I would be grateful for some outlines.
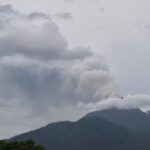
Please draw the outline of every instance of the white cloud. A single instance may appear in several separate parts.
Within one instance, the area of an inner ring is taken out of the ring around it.
[[[112,108],[125,109],[132,109],[139,108],[143,110],[143,111],[147,111],[150,110],[150,95],[138,94],[136,95],[129,95],[123,98],[124,99],[118,98],[109,98],[102,101],[96,102],[97,103],[92,103],[92,102],[88,104],[81,103],[77,106],[80,108],[90,110],[90,111],[101,110]]]

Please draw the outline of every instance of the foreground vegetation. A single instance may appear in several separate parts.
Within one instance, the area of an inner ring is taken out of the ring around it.
[[[4,141],[0,141],[0,150],[45,150],[45,148],[40,145],[38,145],[36,146],[33,140],[29,140],[21,142],[16,141],[10,142],[8,143]]]

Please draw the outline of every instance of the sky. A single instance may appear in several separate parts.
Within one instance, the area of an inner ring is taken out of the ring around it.
[[[0,131],[0,139],[6,138],[24,132],[35,129],[54,121],[67,120],[76,120],[90,111],[103,109],[111,107],[126,108],[139,108],[146,110],[150,110],[150,72],[149,68],[150,60],[149,58],[150,54],[150,20],[149,16],[150,12],[150,0],[68,0],[32,0],[32,2],[28,0],[0,0],[0,118],[1,122]],[[124,102],[119,98],[124,96]]]

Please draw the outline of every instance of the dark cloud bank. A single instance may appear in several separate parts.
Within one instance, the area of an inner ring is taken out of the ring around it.
[[[128,99],[123,102],[119,99],[120,95],[119,89],[109,71],[106,61],[101,57],[96,57],[88,47],[78,47],[70,48],[66,40],[60,32],[58,27],[51,19],[48,15],[40,12],[35,12],[28,14],[24,14],[14,9],[9,5],[0,6],[0,114],[3,126],[0,130],[6,137],[5,131],[8,130],[10,134],[18,133],[38,126],[32,124],[38,124],[39,126],[42,124],[61,119],[75,119],[81,115],[91,110],[102,109],[113,106],[121,108],[141,107],[144,108],[149,104],[150,97],[146,95],[129,96],[124,99]],[[9,129],[10,125],[11,120],[11,126],[14,126],[13,130]]]

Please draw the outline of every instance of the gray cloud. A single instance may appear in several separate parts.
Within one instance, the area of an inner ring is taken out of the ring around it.
[[[76,62],[72,61],[67,62],[61,61],[52,61],[40,62],[36,60],[27,59],[27,58],[21,56],[7,57],[2,58],[0,62],[0,67],[1,69],[0,74],[1,90],[0,94],[3,98],[11,100],[13,98],[23,100],[31,101],[37,105],[39,103],[40,108],[42,103],[45,107],[48,104],[58,107],[60,105],[77,104],[83,101],[87,103],[91,101],[98,101],[108,97],[119,97],[119,90],[111,77],[104,60],[100,58],[91,58]],[[5,93],[4,89],[9,89],[10,93]]]
[[[68,20],[72,20],[73,18],[71,13],[69,12],[58,12],[60,13],[56,13],[55,16],[61,19]]]
[[[68,3],[78,1],[76,0],[64,0],[64,3]],[[91,2],[98,2],[100,0],[88,0]],[[86,1],[87,3],[87,0]]]
[[[4,6],[0,6],[0,112],[1,126],[0,128],[1,138],[6,137],[29,130],[34,129],[53,121],[64,120],[75,120],[90,111],[104,109],[113,107],[130,109],[139,107],[144,110],[148,110],[150,105],[150,95],[138,95],[128,96],[121,100],[120,98],[120,92],[110,72],[106,62],[102,57],[96,57],[94,55],[89,47],[76,47],[70,48],[68,43],[64,36],[61,33],[57,24],[53,22],[49,15],[39,12],[33,12],[29,14],[25,14],[13,9],[11,5],[6,5]],[[119,52],[122,48],[118,47],[119,51],[115,49],[112,56],[115,60],[120,59],[115,63],[114,67],[120,66],[118,70],[124,80],[125,84],[129,84],[129,77],[125,74],[130,71],[127,69],[134,70],[136,73],[136,84],[132,84],[133,78],[130,79],[130,84],[134,85],[134,90],[138,91],[142,84],[146,85],[138,74],[143,71],[137,72],[137,68],[136,68],[130,64],[139,62],[143,53],[139,52],[139,58],[135,58],[137,51],[132,53],[132,58],[129,58],[129,51]],[[111,36],[112,26],[105,31],[109,32],[107,39],[112,38]],[[113,24],[113,27],[117,27],[118,34],[123,32],[127,33],[127,30],[119,30],[117,25]],[[118,36],[114,30],[113,39]],[[120,61],[125,61],[124,65],[120,65]],[[148,79],[149,75],[145,75],[144,79]],[[127,65],[127,60],[132,62]],[[127,29],[133,31],[132,27]],[[148,66],[146,62],[144,66]],[[91,8],[91,3],[88,7]],[[141,40],[140,38],[136,43]],[[133,62],[136,59],[138,61]],[[128,81],[125,80],[127,77]]]
[[[33,12],[28,15],[27,16],[28,18],[32,20],[33,18],[33,20],[37,18],[37,19],[42,18],[50,20],[51,19],[50,16],[44,13],[40,12]]]
[[[1,17],[0,26],[4,26],[1,29],[0,43],[1,51],[0,56],[12,55],[12,56],[17,54],[24,55],[29,57],[33,57],[43,59],[70,59],[74,58],[75,59],[86,58],[87,56],[91,56],[92,54],[88,48],[81,48],[83,47],[70,49],[66,40],[59,31],[59,29],[57,25],[50,19],[50,17],[42,13],[38,12],[34,12],[27,15],[26,14],[22,14],[12,9],[13,8],[9,5],[5,5],[7,6],[1,6],[1,10],[0,17]]]
[[[64,0],[64,3],[72,2],[76,0]]]
[[[118,96],[119,91],[110,74],[106,64],[105,60],[101,58],[96,58],[91,52],[90,48],[82,47],[69,48],[66,40],[59,31],[58,27],[49,17],[47,18],[45,14],[39,12],[37,13],[32,13],[28,15],[20,13],[15,10],[10,6],[1,6],[2,11],[3,15],[6,16],[5,18],[1,18],[3,24],[8,26],[2,30],[2,34],[0,37],[0,55],[1,59],[0,64],[1,71],[0,72],[1,79],[1,83],[3,83],[3,87],[9,88],[11,93],[10,97],[22,99],[24,98],[28,100],[34,100],[38,101],[43,100],[50,101],[50,103],[59,103],[64,100],[69,101],[80,101],[79,99],[83,96],[86,101],[90,101],[93,99],[102,99],[111,96]],[[8,15],[10,21],[6,23],[5,19],[6,21]],[[81,93],[80,91],[86,91]],[[6,96],[8,98],[9,93]],[[69,98],[65,98],[69,95]],[[89,96],[90,93],[90,99],[88,98]],[[76,95],[79,96],[77,99]],[[5,95],[5,93],[0,94]]]
[[[105,12],[105,8],[101,7],[98,9],[100,12]]]
[[[87,104],[91,102],[99,102],[106,98],[115,97],[119,97],[119,89],[110,73],[106,62],[103,58],[94,56],[90,48],[86,47],[78,47],[70,48],[67,41],[60,32],[58,27],[51,19],[48,15],[40,12],[34,12],[29,14],[25,14],[13,9],[9,4],[4,6],[0,6],[0,26],[2,27],[0,30],[1,34],[0,35],[0,105],[0,119],[3,120],[3,127],[0,128],[0,132],[8,130],[10,122],[11,120],[14,127],[13,130],[9,130],[9,134],[5,136],[10,136],[10,134],[18,133],[22,130],[23,131],[37,127],[34,123],[36,122],[39,126],[45,123],[65,118],[69,119],[70,118],[74,119],[86,111],[78,109],[78,104],[82,103]],[[6,118],[2,118],[3,114],[5,114]],[[18,119],[14,121],[10,119]]]

